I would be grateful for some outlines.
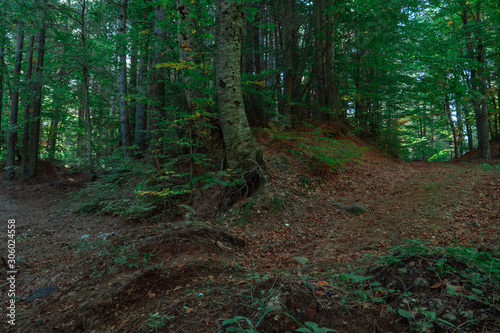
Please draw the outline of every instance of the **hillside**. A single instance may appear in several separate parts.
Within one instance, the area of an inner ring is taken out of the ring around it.
[[[288,131],[272,130],[255,133],[266,159],[263,184],[251,196],[240,201],[221,216],[206,219],[192,215],[181,221],[158,222],[153,220],[125,221],[115,216],[80,216],[70,211],[66,198],[85,184],[85,175],[73,175],[61,167],[46,163],[38,182],[17,181],[0,183],[1,220],[16,219],[18,266],[17,287],[19,296],[27,301],[18,303],[15,329],[2,322],[8,332],[223,332],[232,325],[236,332],[295,332],[323,332],[310,323],[341,332],[467,332],[475,331],[492,332],[500,330],[499,280],[500,264],[500,174],[496,168],[465,161],[442,163],[404,162],[385,156],[365,141],[353,135],[348,127],[330,124],[319,129],[303,127]],[[52,285],[45,297],[29,296],[34,290]],[[194,207],[197,211],[210,216],[210,210]],[[2,303],[7,300],[3,284]],[[206,207],[207,202],[200,199],[200,205]]]

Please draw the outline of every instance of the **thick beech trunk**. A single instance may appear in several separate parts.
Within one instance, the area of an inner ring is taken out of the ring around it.
[[[262,163],[262,152],[252,134],[245,112],[241,88],[241,56],[242,26],[243,16],[240,5],[233,1],[216,0],[218,21],[217,39],[216,78],[217,100],[221,120],[221,124],[226,151],[226,160],[228,168],[249,168],[254,165]]]

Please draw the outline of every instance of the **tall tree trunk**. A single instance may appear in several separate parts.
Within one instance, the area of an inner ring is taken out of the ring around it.
[[[495,131],[497,136],[500,135],[500,95],[500,83],[499,86],[497,90],[497,96],[498,104],[495,106],[496,112],[494,124],[495,124]]]
[[[255,84],[260,79],[261,67],[260,57],[261,51],[260,52],[259,25],[248,20],[244,23],[243,36],[244,43],[243,46],[243,70],[246,75],[252,79],[249,80],[254,82],[251,90],[246,92],[243,97],[246,113],[250,126],[262,127],[265,126],[265,118],[261,100],[262,100],[261,96],[259,93],[262,89],[261,85]],[[255,8],[256,4],[247,3],[248,8]]]
[[[458,101],[457,99],[455,105],[457,117],[457,133],[459,149],[459,157],[463,155],[464,153],[464,128],[463,113],[461,107],[461,106]]]
[[[260,79],[261,71],[262,73],[261,62],[261,51],[262,45],[259,44],[260,36],[260,27],[256,24],[254,24],[253,28],[254,46],[258,48],[253,52],[254,58],[254,68],[255,76]],[[254,96],[253,101],[254,102],[253,109],[253,121],[255,126],[263,127],[266,123],[266,119],[263,105],[262,100],[259,95],[259,97],[257,100]],[[257,92],[262,90],[262,86],[257,86],[256,88]]]
[[[127,0],[121,0],[120,9],[119,34],[123,40],[120,41],[119,52],[120,75],[119,84],[119,91],[120,97],[119,101],[120,109],[120,122],[121,142],[124,156],[128,155],[128,148],[130,145],[130,131],[128,110],[126,101],[127,87],[127,67],[126,44],[126,31],[127,9]]]
[[[4,58],[5,51],[4,42],[3,40],[0,40],[1,45],[0,46],[0,153],[3,149],[3,134],[2,127],[3,105],[3,93],[4,91],[3,86],[4,88],[3,80],[6,69]]]
[[[53,160],[55,157],[56,148],[58,132],[59,120],[62,105],[63,101],[61,97],[61,90],[63,89],[64,77],[64,68],[61,63],[58,70],[58,81],[56,89],[54,92],[53,97],[54,108],[49,133],[49,149],[48,151],[49,155],[49,159]],[[63,46],[63,56],[65,51]]]
[[[226,151],[226,158],[227,166],[232,169],[239,168],[250,168],[255,163],[262,164],[262,152],[252,134],[245,112],[241,88],[241,56],[242,26],[243,16],[240,5],[231,0],[216,0],[218,22],[217,35],[216,84],[218,106],[221,120],[221,124]]]
[[[482,22],[481,1],[477,5],[476,18],[478,26],[476,31],[477,39],[477,49],[478,71],[477,75],[479,92],[480,94],[479,102],[480,106],[476,115],[476,121],[478,132],[478,158],[489,160],[491,160],[489,137],[489,121],[487,97],[487,78],[489,74],[486,73],[487,67],[484,42],[480,31]]]
[[[490,135],[493,139],[494,138],[496,137],[497,133],[495,129],[496,127],[495,123],[496,117],[497,105],[496,98],[494,94],[490,94],[490,101],[491,109],[490,107],[488,111],[489,123],[489,127]],[[493,92],[495,89],[492,84],[490,80],[488,80],[488,90]]]
[[[459,157],[458,148],[458,142],[457,133],[453,119],[451,111],[450,101],[447,95],[444,107],[450,126],[452,134],[453,145],[454,153],[454,158],[458,158]]]
[[[131,47],[130,63],[129,76],[130,77],[128,86],[129,100],[130,102],[127,107],[128,111],[129,119],[130,136],[129,144],[132,144],[132,140],[135,136],[134,132],[135,130],[136,109],[137,105],[137,86],[138,64],[138,47],[134,42]]]
[[[152,78],[151,91],[152,103],[148,109],[149,116],[148,117],[149,122],[150,146],[153,155],[161,154],[163,149],[160,140],[161,135],[158,131],[159,126],[158,125],[161,120],[165,119],[165,70],[162,68],[158,68],[155,66],[164,62],[164,58],[162,54],[162,45],[166,38],[166,33],[162,26],[161,22],[165,20],[165,12],[163,6],[159,5],[154,10],[154,23],[153,34],[155,39],[153,43],[154,49],[152,60],[152,65],[151,74]]]
[[[90,107],[89,88],[88,68],[87,61],[86,31],[86,22],[85,18],[86,6],[86,0],[81,0],[81,11],[80,20],[81,38],[82,58],[81,62],[82,66],[82,103],[84,115],[86,120],[87,138],[87,162],[91,168],[93,161],[93,153],[92,130],[92,120]]]
[[[338,22],[339,11],[335,9],[335,11],[330,8],[326,14],[328,23],[326,30],[327,34],[326,47],[326,68],[325,72],[327,96],[327,103],[335,120],[340,120],[341,114],[339,100],[339,94],[337,80],[336,53],[335,47],[336,43],[337,22]],[[337,5],[337,1],[333,1],[334,5]]]
[[[24,37],[24,22],[19,21],[18,26],[16,49],[13,78],[13,87],[11,97],[11,105],[9,127],[8,138],[6,172],[6,180],[12,180],[14,176],[15,157],[15,153],[17,133],[14,128],[17,124],[18,109],[19,103],[19,90],[22,56]]]
[[[146,123],[147,125],[146,116],[146,108],[147,104],[145,101],[146,94],[145,79],[147,75],[147,63],[148,61],[144,51],[142,51],[139,62],[139,68],[137,78],[137,102],[136,111],[135,134],[135,139],[134,143],[144,152],[145,147],[146,143]]]
[[[472,127],[473,120],[472,119],[469,110],[467,106],[467,102],[465,101],[463,105],[463,109],[465,118],[466,131],[468,142],[468,146],[470,152],[474,149],[474,143]]]
[[[467,54],[473,64],[477,60],[478,67],[470,68],[470,82],[472,90],[472,101],[475,115],[478,144],[478,152],[477,157],[481,159],[490,160],[491,159],[489,139],[489,130],[487,105],[486,96],[486,63],[484,45],[481,32],[479,31],[480,27],[476,29],[474,36],[476,40],[473,40],[472,32],[469,28],[469,13],[470,9],[466,3],[462,1],[462,18],[465,29],[468,29],[466,33],[467,43],[466,41]],[[481,4],[480,0],[477,4],[475,17],[477,25],[480,25],[482,20],[481,15]],[[477,44],[477,49],[474,48]]]
[[[177,9],[180,15],[181,20],[179,20],[177,37],[179,48],[179,53],[181,62],[186,63],[187,67],[183,76],[183,80],[185,87],[185,92],[188,108],[193,111],[199,106],[194,103],[194,99],[202,97],[201,88],[201,82],[197,81],[196,77],[202,77],[202,73],[198,66],[202,62],[199,56],[201,49],[195,33],[199,30],[198,24],[196,23],[195,8],[196,3],[191,1],[177,0]]]
[[[27,169],[28,153],[30,133],[30,117],[32,110],[34,102],[34,98],[27,96],[25,102],[24,113],[24,117],[23,142],[21,156],[22,154],[21,163],[21,177],[25,177],[27,173]],[[25,82],[29,87],[30,92],[33,88],[33,84],[34,83],[30,82],[32,74],[33,68],[33,60],[35,40],[35,35],[30,36],[30,43],[28,59],[28,69],[26,75]]]
[[[283,17],[283,43],[282,43],[284,50],[284,78],[283,82],[284,88],[284,109],[287,123],[290,124],[295,118],[295,108],[294,104],[295,100],[295,82],[297,78],[299,69],[297,63],[298,56],[297,52],[298,44],[298,29],[300,24],[297,20],[296,9],[296,0],[286,0],[284,3],[283,13],[287,13]]]
[[[44,62],[46,31],[46,24],[44,14],[42,12],[41,25],[41,29],[38,35],[37,65],[35,70],[36,78],[34,85],[34,92],[35,94],[33,106],[33,118],[31,122],[31,139],[27,175],[33,178],[36,174],[36,168],[38,160],[39,144],[41,118],[42,98]]]
[[[324,1],[326,0],[315,0],[314,26],[317,31],[315,31],[315,40],[316,74],[316,97],[318,106],[322,108],[326,106],[326,78],[324,57],[325,43],[325,25],[322,23],[324,19],[325,4]]]

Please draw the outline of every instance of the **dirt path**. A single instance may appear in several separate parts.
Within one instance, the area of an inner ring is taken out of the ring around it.
[[[293,258],[297,256],[306,256],[310,262],[341,262],[358,258],[368,253],[383,253],[390,247],[403,244],[408,240],[418,240],[441,246],[456,245],[485,247],[498,249],[500,245],[500,176],[496,173],[483,170],[476,166],[463,164],[391,163],[382,162],[357,166],[350,171],[335,177],[302,195],[289,196],[290,213],[283,216],[263,217],[260,223],[239,228],[241,237],[254,246],[250,251],[254,254],[260,267],[273,267],[277,265],[265,259],[271,257],[284,267],[295,266]],[[352,216],[336,206],[332,206],[331,202],[339,202],[346,205],[357,203],[367,207],[367,212],[360,216]],[[284,187],[299,183],[284,174],[276,176]],[[266,211],[265,205],[255,208]],[[296,192],[302,190],[295,185]]]
[[[0,230],[5,230],[7,219],[16,218],[19,296],[25,297],[38,288],[54,285],[58,290],[53,296],[19,304],[19,329],[31,332],[44,332],[54,330],[62,332],[115,331],[149,332],[151,324],[148,315],[156,312],[172,314],[181,325],[171,332],[197,332],[200,325],[206,325],[205,332],[216,332],[221,320],[231,315],[238,306],[233,297],[252,281],[248,276],[276,275],[283,272],[297,276],[325,272],[344,263],[353,262],[367,254],[377,255],[386,253],[389,247],[402,244],[408,240],[416,240],[440,246],[459,245],[500,249],[500,174],[467,164],[403,163],[382,160],[354,166],[346,172],[306,182],[303,173],[270,165],[267,184],[258,195],[241,202],[230,211],[225,219],[215,221],[150,225],[127,223],[114,216],[77,216],[69,212],[68,205],[63,202],[72,189],[79,188],[68,177],[53,185],[48,182],[32,185],[20,182],[0,182]],[[331,203],[358,203],[367,207],[367,212],[360,216],[353,216]],[[0,316],[4,317],[7,299],[3,289]],[[5,255],[6,251],[3,242],[0,249]],[[229,234],[234,234],[246,243],[242,242]]]

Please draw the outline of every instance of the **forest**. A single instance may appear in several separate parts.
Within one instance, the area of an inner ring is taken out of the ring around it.
[[[1,331],[10,332],[233,332],[247,333],[398,332],[500,332],[500,1],[489,0],[0,0],[0,281]]]
[[[212,165],[224,163],[233,168],[232,159],[257,159],[258,147],[249,136],[253,129],[330,121],[346,121],[389,153],[409,160],[440,161],[456,158],[477,147],[479,158],[490,160],[489,140],[499,135],[499,4],[495,1],[346,0],[222,1],[41,1],[3,1],[0,49],[1,157],[7,161],[7,178],[11,180],[15,172],[34,177],[38,159],[72,160],[93,165],[112,155],[172,159],[188,154],[197,164],[209,158]]]

